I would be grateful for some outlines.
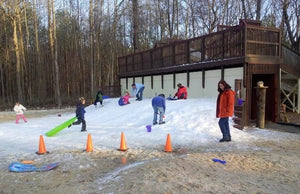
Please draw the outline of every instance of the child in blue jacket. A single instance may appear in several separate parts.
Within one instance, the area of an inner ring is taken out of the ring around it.
[[[72,123],[72,124],[67,127],[71,127],[71,125],[78,125],[82,123],[81,132],[83,132],[87,131],[86,128],[86,123],[84,115],[85,114],[84,105],[86,101],[85,100],[82,96],[81,98],[80,96],[78,104],[76,106],[76,113],[77,121]]]
[[[159,95],[153,98],[152,101],[152,105],[154,112],[153,125],[156,125],[157,123],[157,117],[158,113],[160,115],[159,120],[159,124],[163,124],[166,122],[164,121],[163,120],[166,108],[165,95],[163,94],[159,94]]]

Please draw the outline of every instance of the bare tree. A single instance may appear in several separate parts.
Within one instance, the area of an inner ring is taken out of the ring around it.
[[[60,92],[60,88],[59,69],[58,62],[57,60],[58,56],[57,49],[56,26],[55,15],[54,4],[54,0],[48,0],[48,24],[49,38],[49,42],[51,53],[51,59],[52,65],[54,69],[53,73],[54,81],[54,90],[56,102],[59,107],[61,107],[62,104]]]
[[[133,34],[133,44],[134,52],[136,52],[139,48],[139,19],[138,4],[138,0],[132,0],[132,18]]]
[[[257,4],[256,15],[256,20],[260,20],[261,16],[261,11],[262,1],[261,0],[257,0]]]
[[[285,24],[287,32],[292,49],[293,49],[298,52],[300,51],[300,16],[300,10],[299,8],[300,6],[298,1],[294,1],[284,0],[283,3],[283,23]],[[296,16],[297,20],[294,22],[297,23],[293,26],[296,26],[293,33],[291,24],[292,20],[288,14],[288,11],[289,7],[291,4],[294,5],[295,12],[294,12],[297,17]]]
[[[91,98],[94,94],[94,4],[93,0],[90,0],[89,3],[90,8],[89,9],[89,17],[90,31],[89,35],[90,39],[90,67],[91,87]]]
[[[19,45],[18,26],[18,22],[21,20],[17,19],[20,17],[21,12],[20,5],[19,7],[20,3],[19,1],[10,2],[12,1],[4,2],[1,1],[0,4],[3,9],[7,11],[6,14],[7,17],[10,18],[13,30],[13,43],[16,60],[16,74],[17,94],[18,98],[17,100],[22,102],[23,100],[23,95],[21,77],[21,67],[20,50]]]

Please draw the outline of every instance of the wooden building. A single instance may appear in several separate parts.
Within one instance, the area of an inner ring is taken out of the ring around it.
[[[265,119],[275,122],[280,120],[280,108],[283,103],[291,111],[300,113],[300,97],[299,93],[300,85],[300,55],[292,51],[281,43],[280,29],[263,27],[259,21],[240,20],[239,25],[233,26],[220,26],[217,32],[202,36],[186,40],[179,40],[166,44],[161,45],[149,50],[124,56],[118,58],[120,80],[122,93],[126,90],[131,90],[131,83],[136,82],[144,83],[147,86],[144,92],[146,97],[152,97],[161,92],[172,95],[176,89],[176,84],[180,82],[187,86],[189,91],[189,98],[213,97],[217,97],[217,84],[220,79],[225,79],[237,93],[236,97],[235,116],[236,127],[241,129],[257,119],[256,85],[258,81],[263,81],[264,85],[268,87],[266,94],[266,110]],[[240,98],[245,102],[241,104],[237,103]]]

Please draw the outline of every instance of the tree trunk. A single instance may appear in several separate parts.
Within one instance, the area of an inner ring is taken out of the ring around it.
[[[44,75],[44,71],[42,67],[40,53],[41,55],[39,41],[39,36],[38,32],[39,32],[38,28],[38,24],[36,8],[35,0],[33,0],[33,13],[34,27],[34,31],[35,49],[35,60],[34,58],[35,64],[35,75],[38,75],[42,76]],[[46,89],[45,79],[40,79],[36,76],[35,76],[36,84],[36,86],[35,86],[37,94],[36,93],[37,98],[41,98],[42,99],[46,97],[45,87]]]
[[[5,98],[6,100],[4,93],[5,95],[4,86],[4,79],[3,74],[4,76],[3,72],[3,68],[4,69],[2,64],[0,61],[0,77],[1,81],[0,79],[1,83],[1,95],[2,93],[1,97],[4,103],[5,102]]]
[[[61,99],[59,85],[59,69],[57,61],[57,51],[56,40],[55,21],[55,17],[54,4],[53,0],[48,0],[48,19],[49,43],[51,54],[51,62],[53,70],[53,74],[54,82],[53,86],[54,86],[55,99],[58,106],[60,107],[61,105]]]
[[[247,19],[247,12],[245,4],[245,0],[242,0],[242,8],[244,16],[244,19]]]
[[[59,107],[63,106],[62,105],[62,103],[60,91],[60,74],[58,62],[58,52],[57,45],[56,28],[56,22],[54,6],[54,0],[52,0],[51,7],[52,5],[52,9],[53,26],[53,32],[54,50],[54,56],[55,74],[55,86],[56,100]]]
[[[287,31],[289,39],[290,40],[292,49],[298,52],[299,52],[300,40],[299,31],[295,32],[296,35],[294,37],[293,32],[293,31],[291,27],[289,18],[288,14],[289,0],[284,0],[283,5],[283,17],[284,23],[286,26]],[[299,29],[298,27],[297,31]],[[299,22],[298,20],[297,22]]]
[[[31,101],[32,101],[33,96],[32,89],[34,73],[34,69],[32,62],[28,62],[31,61],[31,57],[29,56],[29,52],[28,50],[30,46],[29,44],[30,40],[30,36],[28,24],[27,11],[26,4],[23,5],[25,5],[24,12],[24,20],[26,35],[26,44],[24,48],[23,47],[25,55],[24,54],[25,61],[26,59],[24,66],[27,67],[27,71],[25,73],[25,77],[26,81],[25,82],[27,86],[26,85],[26,89],[28,96],[28,100]]]
[[[261,4],[262,4],[261,0],[257,0],[257,4],[256,15],[256,20],[260,20],[261,16]]]
[[[133,30],[133,44],[134,52],[137,52],[139,48],[139,21],[138,17],[139,19],[138,12],[138,0],[132,0],[132,6],[133,16],[132,14],[133,18],[132,16],[133,22],[132,20]]]
[[[93,99],[94,93],[94,11],[94,4],[93,0],[90,0],[89,4],[90,4],[89,16],[90,28],[90,35],[89,33],[90,39],[90,63],[91,69],[90,73],[91,81],[91,91],[90,89],[91,94],[90,94]]]
[[[15,52],[16,58],[16,77],[17,91],[18,101],[23,102],[23,96],[21,82],[21,65],[20,58],[19,47],[17,31],[17,22],[15,18],[14,17],[12,22],[13,26],[13,40]]]

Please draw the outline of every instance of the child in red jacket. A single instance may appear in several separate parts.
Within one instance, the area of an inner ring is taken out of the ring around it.
[[[174,96],[174,98],[181,99],[187,99],[187,90],[185,86],[184,86],[180,83],[177,84],[178,89]]]

